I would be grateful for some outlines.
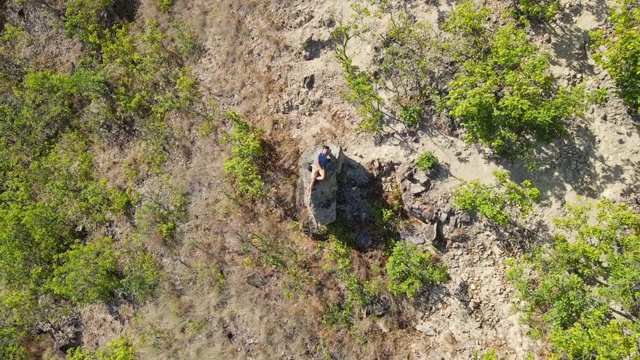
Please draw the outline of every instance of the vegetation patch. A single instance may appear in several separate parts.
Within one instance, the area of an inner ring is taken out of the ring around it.
[[[447,34],[447,41],[436,41],[436,31],[428,24],[417,22],[414,18],[384,2],[374,11],[362,6],[353,6],[354,15],[335,29],[334,36],[341,41],[336,51],[336,57],[343,67],[346,82],[351,90],[347,98],[356,106],[356,110],[362,119],[358,129],[378,134],[383,132],[383,127],[391,122],[398,121],[410,127],[418,126],[429,112],[445,111],[459,121],[465,129],[467,141],[486,145],[505,158],[526,157],[537,142],[547,142],[567,134],[565,124],[569,119],[582,116],[586,102],[586,96],[582,85],[572,88],[559,86],[550,71],[550,56],[539,49],[527,36],[525,30],[512,20],[501,26],[495,26],[487,20],[490,10],[485,7],[478,8],[469,0],[455,6],[440,28]],[[376,45],[381,49],[379,59],[371,66],[377,69],[374,74],[357,69],[347,55],[348,40],[354,37],[364,38],[373,31],[369,21],[384,15],[391,16],[390,24],[383,34],[381,43]],[[519,2],[519,8],[529,16],[545,18],[554,12],[555,4]]]
[[[533,205],[540,200],[540,191],[531,185],[531,181],[525,180],[520,185],[508,179],[510,173],[502,171],[494,171],[495,184],[483,184],[476,180],[464,183],[455,189],[453,203],[456,208],[469,212],[474,211],[497,225],[506,225],[511,223],[518,219],[526,217],[533,209]]]
[[[483,11],[477,11],[471,5],[455,7],[442,28],[454,35],[455,43],[447,46],[456,49],[461,70],[449,84],[450,90],[446,96],[445,103],[450,114],[460,120],[467,132],[467,141],[489,145],[498,155],[509,158],[526,155],[537,141],[547,142],[566,134],[565,123],[570,118],[582,115],[585,104],[585,96],[583,87],[569,88],[559,86],[550,71],[549,55],[540,51],[527,36],[525,31],[511,22],[488,33],[485,29]],[[472,41],[457,41],[460,36]]]
[[[593,42],[591,46],[596,63],[605,69],[610,74],[617,84],[621,98],[637,111],[640,105],[640,7],[637,2],[626,0],[618,0],[615,8],[613,8],[609,20],[613,28],[611,30],[599,29],[590,33]]]
[[[231,144],[231,157],[225,161],[224,169],[226,174],[232,179],[237,195],[241,197],[253,198],[262,197],[265,193],[265,184],[260,173],[259,165],[265,155],[265,151],[263,145],[261,137],[262,131],[246,123],[238,113],[231,111],[226,114],[233,127],[227,136],[223,139],[223,143]]]
[[[125,337],[121,336],[112,341],[106,346],[95,351],[89,350],[82,348],[73,348],[69,350],[66,356],[66,360],[133,360],[137,359],[136,352],[131,340]]]
[[[353,272],[351,256],[351,250],[344,242],[330,235],[329,240],[331,244],[327,257],[327,261],[323,266],[324,269],[335,275],[345,288],[345,292],[340,302],[327,304],[328,308],[322,319],[323,324],[331,326],[335,329],[340,328],[344,328],[350,331],[354,336],[358,337],[356,322],[358,318],[358,313],[373,302],[377,295],[377,289],[373,283],[360,281]]]
[[[421,287],[438,284],[446,282],[449,278],[446,267],[428,252],[421,250],[415,246],[399,241],[393,249],[386,266],[386,270],[389,277],[388,289],[395,295],[404,296],[411,299]]]
[[[438,165],[438,161],[437,157],[430,152],[426,151],[421,154],[415,161],[416,166],[419,170],[424,171],[429,171],[433,169]]]
[[[568,217],[556,219],[556,224],[563,232],[556,235],[553,246],[538,248],[534,253],[526,255],[521,259],[512,261],[508,276],[518,289],[519,297],[526,304],[519,309],[524,312],[524,320],[533,328],[533,334],[549,341],[556,358],[631,358],[637,355],[639,350],[640,330],[638,319],[640,312],[640,292],[637,285],[640,280],[640,256],[637,249],[640,244],[640,217],[632,212],[624,205],[618,205],[603,199],[596,207],[595,219],[591,218],[592,207],[587,205],[567,206],[571,213]]]

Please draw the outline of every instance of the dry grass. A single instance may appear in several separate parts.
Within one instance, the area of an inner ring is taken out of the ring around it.
[[[305,238],[291,226],[296,219],[295,198],[299,144],[288,136],[289,118],[273,114],[287,85],[269,64],[289,47],[278,33],[284,24],[275,14],[282,15],[292,3],[250,0],[213,3],[205,0],[179,1],[168,15],[158,12],[154,0],[142,0],[135,28],[138,32],[146,19],[155,18],[164,24],[176,21],[193,30],[195,37],[203,43],[205,50],[199,62],[190,64],[207,96],[215,98],[221,111],[234,108],[245,114],[249,122],[268,130],[268,155],[273,159],[263,170],[266,183],[272,184],[268,197],[255,203],[236,203],[225,196],[228,186],[224,181],[222,168],[226,150],[217,142],[219,133],[205,138],[198,134],[198,119],[172,115],[170,122],[177,135],[173,140],[175,146],[164,169],[171,177],[189,180],[184,187],[189,196],[189,219],[179,227],[179,240],[169,248],[159,236],[149,235],[144,239],[145,245],[161,258],[166,280],[158,296],[151,302],[136,310],[135,320],[127,320],[126,333],[136,340],[140,357],[144,359],[296,358],[321,359],[328,355],[334,358],[386,358],[405,353],[406,333],[399,329],[404,322],[394,312],[388,334],[384,334],[373,318],[358,320],[359,331],[365,343],[357,343],[358,338],[344,330],[332,330],[321,324],[327,301],[339,302],[344,294],[334,276],[323,268],[323,256],[315,253],[318,243]],[[126,163],[141,164],[140,149],[132,145],[119,149],[95,145],[97,170],[118,186],[133,185],[142,193],[151,193],[158,187],[156,177],[143,174],[134,180],[121,170]],[[249,235],[262,233],[277,245],[294,251],[297,261],[287,258],[285,267],[261,264],[261,254],[247,244]],[[355,253],[353,259],[355,275],[363,281],[373,276],[368,261],[372,254]],[[337,139],[336,132],[346,132],[344,115],[337,111],[331,120],[331,129],[322,130],[323,142]],[[286,298],[285,293],[294,277],[287,272],[294,269],[300,272],[304,285]]]

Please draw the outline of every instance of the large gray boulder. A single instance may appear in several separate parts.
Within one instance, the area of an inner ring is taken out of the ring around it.
[[[299,167],[299,177],[297,187],[297,204],[301,225],[309,231],[313,235],[318,235],[322,233],[322,228],[336,220],[336,208],[338,185],[338,176],[342,171],[345,157],[340,146],[330,142],[329,146],[334,157],[333,161],[326,168],[325,179],[316,181],[313,189],[309,191],[309,185],[311,181],[312,168],[317,165],[317,156],[322,150],[322,146],[317,146],[304,152],[300,158]]]

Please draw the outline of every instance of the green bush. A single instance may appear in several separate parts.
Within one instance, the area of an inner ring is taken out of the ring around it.
[[[513,215],[520,217],[525,217],[533,210],[533,204],[540,200],[540,191],[531,185],[531,181],[525,180],[520,185],[508,179],[510,173],[502,171],[494,171],[495,184],[483,184],[476,180],[464,183],[456,188],[454,192],[453,205],[457,208],[467,212],[476,211],[479,215],[484,216],[495,224],[504,225],[514,222]]]
[[[551,20],[557,12],[560,6],[559,0],[518,0],[514,2],[516,18],[526,23],[530,20],[537,19],[535,20],[547,21]]]
[[[416,22],[414,18],[403,12],[394,15],[386,31],[382,36],[383,40],[380,45],[382,52],[378,65],[379,69],[379,86],[392,94],[390,105],[386,107],[393,117],[396,117],[409,127],[417,127],[424,119],[428,108],[433,105],[439,81],[438,69],[444,65],[444,56],[438,42],[433,35],[433,30],[430,24],[425,22]]]
[[[382,130],[384,123],[384,116],[381,108],[384,100],[379,96],[374,86],[374,81],[371,75],[358,69],[346,55],[345,51],[337,50],[336,57],[341,64],[343,69],[343,74],[350,91],[346,96],[347,100],[356,107],[356,112],[363,118],[357,129],[367,132],[377,133]]]
[[[489,145],[498,155],[508,158],[520,157],[527,154],[535,143],[539,141],[548,142],[555,138],[566,134],[565,121],[571,117],[581,115],[584,107],[584,90],[580,87],[570,89],[558,86],[549,69],[549,56],[541,52],[528,38],[524,30],[520,29],[512,22],[496,30],[486,43],[480,37],[480,48],[470,47],[459,51],[463,53],[471,53],[461,65],[462,69],[449,84],[450,91],[444,100],[450,114],[461,121],[467,132],[467,141]]]
[[[478,352],[476,352],[473,357],[473,360],[500,360],[494,349],[490,349],[490,350],[486,352],[481,355],[480,356]]]
[[[106,347],[100,348],[96,351],[89,350],[82,348],[73,348],[68,351],[66,355],[66,360],[136,360],[136,352],[134,347],[132,341],[125,337],[119,336],[118,338],[110,342]]]
[[[64,27],[68,34],[79,38],[88,51],[87,57],[72,59],[77,66],[69,73],[56,73],[31,62],[22,48],[29,45],[29,33],[5,23],[0,33],[0,179],[2,186],[0,193],[0,340],[0,358],[19,358],[25,354],[21,345],[34,336],[38,324],[54,323],[78,304],[111,299],[114,293],[123,288],[127,295],[138,301],[144,301],[158,284],[158,270],[153,259],[141,246],[129,248],[125,242],[116,245],[107,240],[93,242],[100,230],[137,202],[137,196],[129,189],[114,188],[107,180],[96,177],[92,152],[116,141],[127,148],[129,140],[143,142],[147,157],[142,161],[152,170],[160,169],[175,133],[166,120],[168,113],[190,111],[199,97],[195,82],[169,35],[161,32],[158,22],[148,21],[142,35],[135,35],[125,23],[109,28],[115,17],[113,0],[69,0],[65,2]],[[157,199],[161,205],[155,208],[144,201],[137,209],[159,215],[153,229],[166,237],[175,237],[178,222],[186,218],[186,198],[169,192],[172,199]],[[183,33],[184,53],[193,44]]]
[[[50,285],[54,293],[69,299],[78,304],[86,304],[101,300],[109,300],[113,297],[114,291],[121,285],[117,276],[117,263],[118,259],[112,245],[112,239],[105,238],[98,242],[85,245],[75,245],[67,252],[56,257],[61,264],[54,271]]]
[[[480,57],[484,55],[490,36],[490,30],[486,19],[491,14],[491,10],[485,6],[477,8],[472,0],[464,0],[455,7],[447,17],[441,27],[446,32],[453,36],[453,41],[448,41],[444,43],[444,48],[450,52],[456,61],[466,61],[467,59]]]
[[[265,154],[261,137],[262,131],[246,123],[238,113],[231,111],[227,113],[227,117],[233,125],[232,131],[223,139],[223,143],[228,143],[232,145],[231,153],[231,157],[225,161],[224,168],[225,173],[233,180],[237,194],[241,196],[256,197],[260,197],[264,195],[265,191],[265,185],[262,179],[258,165],[262,158]]]
[[[161,11],[166,12],[173,6],[173,0],[157,0],[158,7],[159,7]]]
[[[435,155],[428,151],[426,151],[421,154],[415,161],[415,163],[418,169],[422,171],[429,171],[435,168],[438,164],[438,160]]]
[[[322,320],[323,324],[328,325],[335,329],[342,327],[351,331],[355,330],[355,325],[358,314],[375,300],[377,293],[375,286],[368,282],[362,282],[354,275],[352,260],[352,249],[348,247],[344,241],[331,235],[329,239],[330,243],[330,250],[327,257],[329,261],[324,264],[323,268],[336,276],[341,288],[344,288],[345,292],[342,301],[333,304],[329,304]]]
[[[114,0],[67,0],[65,3],[65,29],[70,36],[76,36],[83,42],[94,46],[98,45],[102,35],[102,30],[106,24],[105,21],[108,11],[114,4]]]
[[[594,51],[593,56],[597,64],[605,69],[612,77],[618,86],[619,92],[622,99],[637,110],[640,106],[640,7],[636,1],[628,0],[617,0],[617,6],[613,9],[609,20],[613,27],[611,32],[600,29],[590,33],[593,43],[590,48]]]
[[[157,192],[152,194],[147,201],[143,201],[136,211],[135,216],[135,222],[138,229],[143,235],[159,234],[167,243],[172,243],[176,238],[176,232],[179,223],[187,218],[187,199],[186,194],[173,186],[158,186]]]
[[[438,261],[428,252],[423,252],[415,246],[407,244],[403,242],[398,242],[394,248],[386,266],[386,270],[390,280],[388,284],[388,289],[395,295],[400,295],[412,298],[420,287],[447,282],[449,278],[446,267]]]
[[[152,254],[142,251],[130,251],[125,254],[125,265],[123,271],[124,278],[121,281],[121,285],[126,295],[139,303],[144,302],[152,296],[160,283],[161,279],[161,275],[160,270]]]
[[[632,212],[624,205],[618,205],[603,199],[597,206],[595,217],[591,216],[592,205],[567,206],[570,216],[556,220],[556,224],[563,232],[556,235],[554,244],[548,248],[540,248],[521,259],[511,261],[508,278],[517,288],[525,321],[530,325],[535,334],[549,341],[555,358],[584,359],[616,359],[637,358],[640,354],[640,290],[638,286],[640,282],[640,216]]]

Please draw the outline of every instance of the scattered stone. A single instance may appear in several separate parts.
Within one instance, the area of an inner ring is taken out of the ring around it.
[[[436,332],[430,324],[426,323],[423,323],[415,326],[416,330],[417,330],[428,336],[436,336],[437,334]]]
[[[441,334],[440,339],[445,347],[446,347],[452,350],[458,350],[459,346],[459,344],[457,340],[451,331],[447,330]]]
[[[435,215],[435,211],[433,207],[429,206],[426,206],[421,213],[422,219],[426,222],[430,222],[434,219]]]
[[[608,73],[605,71],[601,71],[603,72],[600,72],[597,76],[598,79],[603,81],[608,77]]]
[[[83,325],[81,320],[77,313],[70,314],[71,315],[58,319],[53,322],[48,322],[38,328],[38,333],[50,333],[54,341],[54,345],[55,349],[64,352],[74,347],[78,347],[82,345],[82,341]]]
[[[288,99],[282,104],[281,108],[281,112],[284,114],[288,114],[292,112],[295,108],[294,104],[292,99]]]
[[[262,288],[265,284],[266,286],[267,279],[265,275],[261,274],[253,273],[246,277],[245,281],[250,285],[256,288]]]
[[[388,317],[383,317],[376,321],[376,325],[380,328],[383,333],[387,333],[389,330],[389,321]]]
[[[437,228],[438,224],[436,223],[434,224],[428,225],[425,230],[425,239],[430,242],[432,243],[436,241],[438,237],[438,233]]]
[[[335,26],[335,21],[334,16],[333,16],[329,13],[325,13],[325,14],[320,20],[320,24],[325,27],[331,28]]]
[[[308,90],[312,90],[315,83],[315,75],[313,74],[306,76],[303,79],[303,86]]]
[[[415,196],[416,196],[426,191],[428,188],[421,184],[411,184],[410,189],[411,194]]]
[[[416,245],[421,245],[425,243],[424,229],[425,225],[422,223],[413,223],[403,227],[400,231],[401,238],[410,243]]]
[[[421,171],[417,171],[414,175],[413,173],[413,178],[421,184],[426,184],[428,181],[429,183],[429,177],[425,173]]]

